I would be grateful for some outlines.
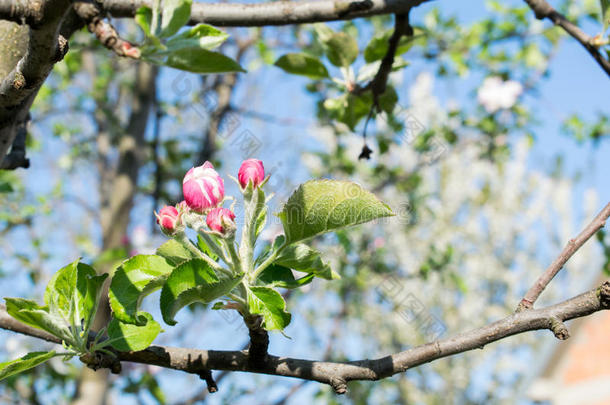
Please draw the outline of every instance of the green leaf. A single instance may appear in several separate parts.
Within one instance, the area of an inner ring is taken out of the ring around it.
[[[100,296],[102,284],[109,274],[98,275],[92,267],[77,260],[61,269],[55,274],[48,284],[45,291],[44,298],[50,315],[63,319],[70,325],[76,326],[80,325],[84,331],[87,331],[95,315]]]
[[[196,50],[192,49],[182,49],[171,53],[163,64],[178,69],[195,73],[213,73],[236,72],[246,72],[236,61],[220,53],[201,49]]]
[[[188,249],[182,244],[174,239],[170,239],[162,245],[156,250],[156,254],[165,258],[168,262],[174,266],[176,266],[186,261],[191,259],[198,258],[196,254],[192,252]],[[201,245],[199,245],[199,246],[201,250]]]
[[[14,191],[13,187],[12,186],[9,182],[1,182],[0,185],[0,193],[10,193]]]
[[[28,325],[45,331],[69,343],[72,343],[72,338],[68,322],[56,315],[49,314],[47,307],[43,307],[39,305],[34,301],[20,298],[5,298],[6,304],[6,309],[8,314],[17,320]]]
[[[353,131],[360,120],[366,116],[370,111],[372,99],[368,96],[360,95],[356,95],[349,93],[336,98],[326,99],[323,105],[328,110],[331,117],[339,121],[344,123]]]
[[[352,182],[332,180],[311,180],[301,185],[290,197],[284,206],[282,212],[278,215],[281,219],[288,244],[348,226],[364,223],[375,219],[394,215],[389,207],[372,194],[357,184]]]
[[[387,86],[385,92],[379,96],[379,105],[382,111],[384,111],[389,114],[393,111],[398,100],[398,96],[394,88],[390,86]]]
[[[137,9],[136,14],[134,18],[137,25],[143,30],[144,34],[148,37],[152,35],[151,29],[152,15],[152,9],[146,6],[143,6]]]
[[[302,243],[296,243],[288,246],[282,250],[274,262],[274,264],[283,266],[302,272],[311,273],[317,277],[323,278],[329,280],[338,279],[341,277],[332,270],[328,264],[324,263],[319,252]]]
[[[191,0],[162,0],[162,9],[161,32],[159,37],[166,38],[173,35],[183,26],[188,22],[191,12]]]
[[[266,224],[267,218],[267,212],[268,210],[266,204],[261,210],[257,218],[255,226],[255,237],[258,237],[262,231],[263,231]]]
[[[290,53],[280,57],[274,64],[276,66],[291,74],[296,74],[306,76],[313,79],[321,79],[329,77],[328,71],[322,62],[317,58],[301,53]]]
[[[202,236],[198,234],[197,237],[197,245],[200,250],[215,261],[218,261],[218,257],[211,249],[208,245],[207,243]],[[211,235],[209,236],[215,238],[215,236]],[[191,257],[194,258],[200,258],[198,257]]]
[[[601,15],[603,27],[603,32],[605,32],[610,24],[610,0],[600,0],[601,7],[602,11]]]
[[[372,79],[377,73],[381,64],[381,61],[374,61],[376,62],[369,63],[360,68],[356,80],[358,82],[364,82]],[[397,71],[409,65],[410,63],[400,57],[395,57],[392,65],[391,72]]]
[[[364,51],[364,57],[366,62],[369,63],[380,60],[384,57],[387,52],[389,45],[389,40],[394,30],[389,30],[381,34],[374,36],[367,45]],[[402,36],[399,41],[395,54],[396,55],[400,55],[406,52],[415,44],[415,40],[423,36],[423,31],[416,28],[413,36]]]
[[[0,363],[0,380],[2,380],[13,375],[20,373],[35,367],[47,361],[56,355],[55,351],[50,351],[48,352],[32,352],[18,359],[7,362]]]
[[[183,49],[204,49],[211,50],[219,46],[228,38],[228,34],[209,25],[203,24],[199,24],[169,39],[166,43],[168,49],[173,52]]]
[[[145,312],[139,312],[140,305],[144,297],[161,288],[167,278],[174,268],[174,263],[168,258],[156,255],[137,255],[124,262],[114,273],[109,290],[109,301],[115,318],[123,322],[139,325],[145,325],[147,317]],[[165,243],[159,250],[171,250]]]
[[[323,42],[325,54],[333,65],[340,67],[348,67],[354,62],[357,57],[359,52],[357,43],[355,39],[349,35],[343,32],[335,32]]]
[[[285,311],[286,304],[280,293],[273,289],[268,287],[250,286],[248,292],[248,304],[250,313],[255,314],[260,314],[263,318],[263,327],[267,330],[282,330],[291,322],[291,314]]]
[[[276,287],[292,289],[300,287],[311,283],[315,275],[311,273],[296,280],[290,268],[278,265],[270,265],[259,275],[258,280],[259,280],[268,287]]]
[[[160,324],[155,321],[149,313],[143,313],[146,320],[144,325],[140,326],[121,322],[115,318],[109,323],[107,331],[111,346],[120,351],[137,351],[142,350],[150,346],[161,330]]]
[[[176,325],[174,318],[176,313],[184,307],[194,302],[208,303],[230,292],[241,280],[244,275],[240,275],[233,277],[217,277],[214,271],[206,262],[201,259],[192,259],[176,267],[168,278],[162,289],[160,301],[161,305],[161,311],[165,322],[170,325]]]

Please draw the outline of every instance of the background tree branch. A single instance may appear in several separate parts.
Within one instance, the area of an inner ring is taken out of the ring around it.
[[[571,22],[564,16],[558,12],[545,0],[525,0],[525,1],[535,13],[536,18],[541,20],[546,18],[562,28],[570,35],[574,38],[587,50],[609,77],[610,75],[610,61],[604,58],[599,51],[598,47],[594,45],[593,38],[580,29],[580,28]]]
[[[608,203],[598,214],[587,227],[580,232],[575,238],[570,240],[558,257],[554,260],[531,288],[527,292],[519,304],[517,311],[520,311],[531,308],[540,295],[549,283],[565,264],[580,247],[596,233],[605,226],[606,221],[610,215],[610,203]]]

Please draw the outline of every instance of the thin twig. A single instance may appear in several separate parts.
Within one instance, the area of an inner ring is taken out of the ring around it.
[[[366,142],[366,131],[369,121],[375,114],[381,110],[379,103],[379,99],[386,91],[389,74],[391,73],[393,64],[400,40],[404,36],[413,36],[413,29],[410,24],[409,19],[410,8],[404,14],[395,14],[395,27],[391,36],[388,40],[388,48],[374,77],[368,84],[362,87],[356,87],[352,92],[355,94],[361,94],[370,90],[372,94],[372,104],[365,122],[363,133],[364,144],[358,159],[369,159],[372,151],[368,146]]]
[[[140,50],[131,43],[121,38],[114,26],[103,19],[104,15],[104,11],[99,3],[94,0],[79,0],[74,2],[74,9],[77,15],[84,20],[89,31],[95,34],[98,39],[104,46],[117,54],[117,55],[136,59],[140,58]]]
[[[570,35],[578,41],[589,53],[606,73],[610,77],[610,61],[602,56],[592,37],[587,34],[576,25],[569,21],[565,16],[558,12],[545,0],[524,0],[534,12],[537,19],[541,20],[546,18],[562,28]]]
[[[574,239],[569,240],[567,244],[556,259],[550,264],[544,272],[527,292],[519,304],[516,311],[518,312],[532,308],[535,302],[546,287],[555,276],[578,249],[597,232],[604,227],[607,219],[610,215],[610,203],[608,203],[598,214],[587,227],[582,230]]]

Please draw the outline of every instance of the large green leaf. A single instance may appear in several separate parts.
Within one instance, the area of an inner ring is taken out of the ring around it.
[[[291,322],[291,314],[285,311],[286,304],[280,293],[270,287],[253,286],[248,289],[248,301],[249,311],[253,314],[258,314],[262,316],[264,321],[262,326],[267,330],[282,330]]]
[[[121,322],[115,318],[109,323],[107,331],[110,344],[116,349],[122,351],[135,351],[142,350],[150,346],[161,330],[161,326],[154,320],[150,314],[146,313],[144,316],[146,321],[142,326]]]
[[[32,352],[18,359],[8,362],[0,363],[0,380],[2,380],[13,375],[20,373],[37,366],[47,361],[56,355],[55,351],[50,351],[48,352]]]
[[[161,32],[159,36],[163,38],[169,37],[173,35],[183,26],[187,23],[190,17],[192,0],[162,0],[162,9]]]
[[[39,305],[34,301],[20,298],[5,298],[7,313],[14,318],[19,321],[30,326],[43,330],[71,344],[72,340],[69,323],[65,320],[58,316],[49,314],[47,307],[43,307]]]
[[[246,72],[236,61],[220,53],[210,51],[203,49],[182,49],[170,54],[164,64],[170,67],[195,73],[213,73],[236,72]]]
[[[332,180],[312,180],[301,185],[290,197],[279,214],[284,230],[288,244],[341,228],[366,222],[379,218],[393,215],[391,209],[371,193],[365,190],[357,184],[352,182]]]
[[[228,37],[228,34],[209,25],[203,24],[199,24],[169,39],[166,43],[167,48],[171,51],[177,51],[183,49],[205,49],[210,50],[215,48],[222,44]]]
[[[329,265],[323,262],[319,252],[302,243],[296,243],[288,246],[282,250],[274,262],[275,264],[290,268],[302,272],[311,273],[315,276],[329,280],[341,278],[340,276],[331,269]]]
[[[169,263],[176,266],[188,260],[193,259],[198,257],[195,253],[188,249],[182,244],[174,239],[170,239],[162,245],[156,250],[156,254],[165,258],[166,258]]]
[[[358,45],[356,39],[344,32],[335,32],[323,41],[324,50],[330,62],[334,65],[340,67],[349,67],[355,60],[359,54]]]
[[[139,311],[139,307],[144,297],[162,287],[165,281],[174,268],[174,263],[169,258],[156,255],[137,255],[124,262],[114,273],[109,291],[109,302],[115,317],[123,322],[141,325],[146,324],[146,313]],[[172,251],[172,258],[177,258],[178,251],[170,249],[166,242],[159,250]]]
[[[322,62],[317,58],[301,53],[290,53],[282,56],[273,64],[289,73],[301,75],[314,79],[321,79],[329,77],[328,71]]]
[[[213,270],[206,262],[201,259],[192,259],[176,267],[168,278],[162,289],[160,301],[163,318],[166,323],[170,325],[176,325],[174,318],[176,313],[184,307],[194,302],[208,303],[230,292],[242,279],[242,275],[231,277],[217,276]]]
[[[61,269],[55,274],[48,284],[45,291],[44,298],[49,314],[55,317],[63,319],[70,325],[80,325],[83,330],[87,330],[95,315],[100,296],[102,284],[109,274],[98,275],[92,267],[77,260]]]
[[[276,287],[292,289],[301,287],[312,282],[315,275],[311,273],[303,277],[296,279],[293,274],[291,269],[286,267],[274,264],[268,267],[258,276],[258,280],[268,287]]]

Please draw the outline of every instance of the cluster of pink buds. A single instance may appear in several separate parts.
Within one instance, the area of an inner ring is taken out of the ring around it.
[[[172,236],[183,229],[182,215],[189,211],[206,216],[206,223],[211,230],[224,235],[235,230],[235,213],[229,209],[221,207],[225,197],[224,182],[211,163],[206,161],[203,165],[191,168],[186,174],[183,180],[183,188],[184,200],[177,207],[169,206],[163,207],[156,216],[161,229],[166,235]],[[248,159],[243,162],[238,172],[238,180],[243,192],[251,183],[253,188],[259,187],[263,183],[265,176],[264,167],[262,161],[255,159]]]

